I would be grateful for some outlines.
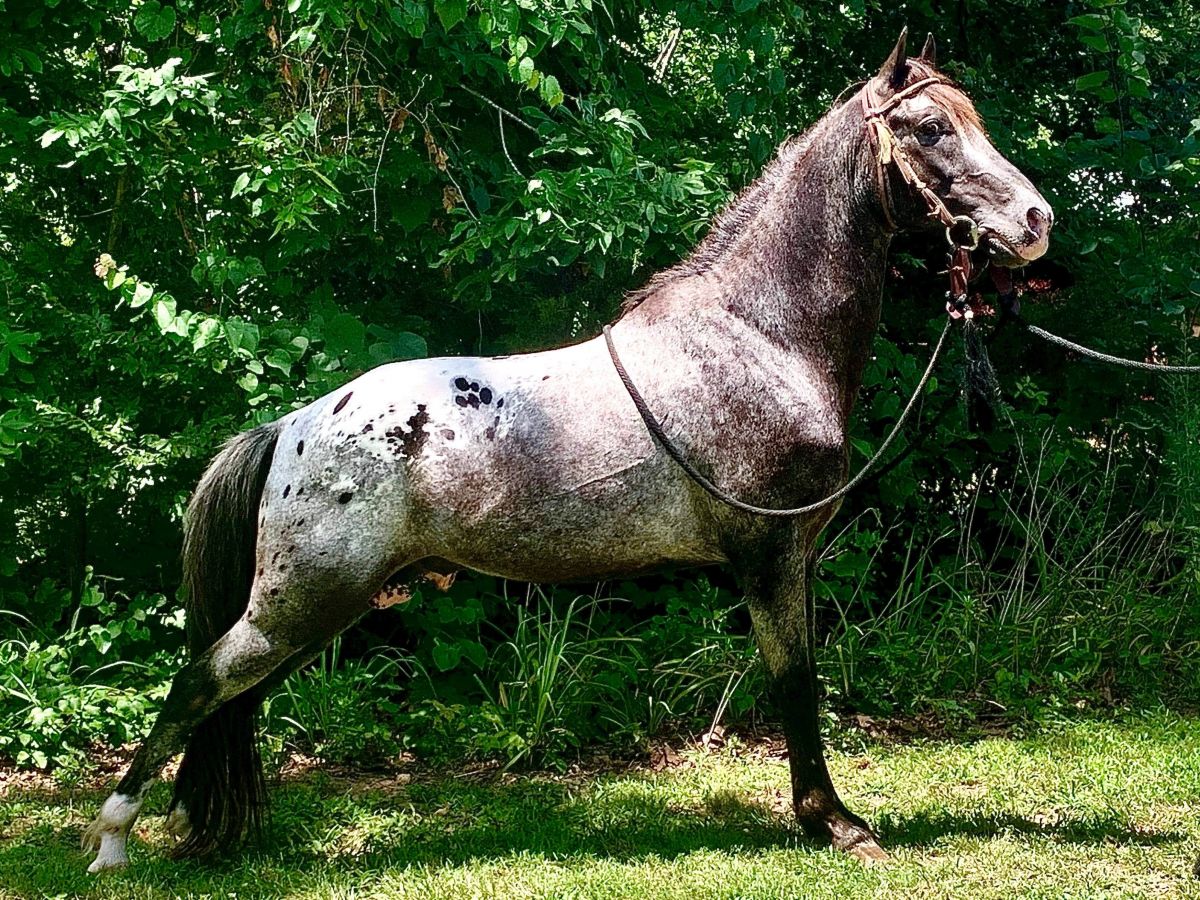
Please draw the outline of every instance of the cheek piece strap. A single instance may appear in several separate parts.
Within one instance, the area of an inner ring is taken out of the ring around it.
[[[893,165],[903,181],[921,197],[928,209],[928,215],[943,224],[951,253],[949,270],[950,286],[947,311],[952,318],[971,318],[973,314],[967,302],[967,286],[972,273],[970,255],[979,245],[979,227],[969,216],[952,214],[938,195],[921,179],[887,121],[887,115],[901,103],[934,84],[949,84],[939,77],[926,77],[895,93],[883,103],[876,103],[872,88],[872,81],[868,81],[860,95],[864,122],[875,150],[876,172],[883,212],[888,226],[897,231],[887,167]]]

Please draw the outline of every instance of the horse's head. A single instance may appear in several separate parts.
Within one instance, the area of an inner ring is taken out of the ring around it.
[[[927,185],[953,216],[969,216],[979,226],[980,238],[995,264],[1018,267],[1045,254],[1054,217],[1049,204],[1028,179],[993,146],[969,97],[936,70],[932,34],[919,57],[910,60],[906,55],[906,30],[880,72],[864,88],[864,110],[886,127],[877,132],[876,149],[883,161],[885,211],[898,227],[915,227],[931,222],[928,209],[912,179],[906,183],[902,169],[906,160],[918,180]],[[880,147],[879,138],[892,147]]]

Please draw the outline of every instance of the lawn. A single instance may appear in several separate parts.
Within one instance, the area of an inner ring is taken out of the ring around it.
[[[974,739],[869,740],[831,755],[835,778],[850,805],[875,823],[893,859],[873,868],[807,843],[790,828],[785,811],[786,765],[770,742],[729,746],[715,753],[682,752],[667,765],[613,766],[562,776],[535,775],[494,778],[443,773],[332,775],[313,770],[288,777],[273,789],[274,817],[264,845],[233,860],[207,864],[169,861],[161,815],[147,815],[140,824],[130,869],[93,879],[78,845],[79,832],[103,796],[95,786],[70,789],[5,773],[0,806],[0,897],[399,897],[432,898],[479,897],[970,897],[1200,897],[1192,871],[1200,848],[1200,721],[1163,712],[1113,720],[1080,720],[1049,726],[1028,737],[996,736]],[[167,796],[160,785],[148,808],[161,813]]]

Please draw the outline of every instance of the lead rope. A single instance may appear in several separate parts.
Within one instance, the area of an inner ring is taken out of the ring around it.
[[[756,506],[737,499],[720,488],[698,471],[666,433],[627,373],[618,355],[609,324],[602,331],[615,369],[648,430],[666,452],[694,482],[719,501],[737,510],[763,516],[776,517],[793,517],[815,512],[839,500],[861,483],[882,457],[904,426],[929,382],[953,324],[952,318],[947,320],[924,372],[913,393],[890,432],[874,454],[857,474],[836,491],[820,501],[796,508],[780,509]]]
[[[1041,327],[1030,324],[1017,313],[1009,313],[1018,325],[1030,333],[1052,344],[1097,361],[1122,367],[1161,374],[1200,374],[1200,365],[1178,366],[1152,363],[1115,356],[1089,348],[1047,331]]]

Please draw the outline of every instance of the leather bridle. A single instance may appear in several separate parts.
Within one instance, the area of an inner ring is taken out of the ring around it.
[[[875,150],[876,172],[883,212],[888,225],[893,231],[897,229],[894,213],[887,167],[893,165],[903,181],[919,195],[928,208],[928,215],[944,225],[947,240],[951,248],[951,258],[948,272],[950,281],[947,309],[952,318],[971,318],[973,314],[967,301],[968,283],[972,275],[971,252],[978,247],[980,236],[977,223],[968,216],[952,214],[940,197],[921,179],[887,121],[887,115],[901,103],[934,84],[950,84],[940,77],[925,77],[895,93],[885,101],[877,104],[872,89],[872,82],[868,81],[860,95],[864,122]]]

